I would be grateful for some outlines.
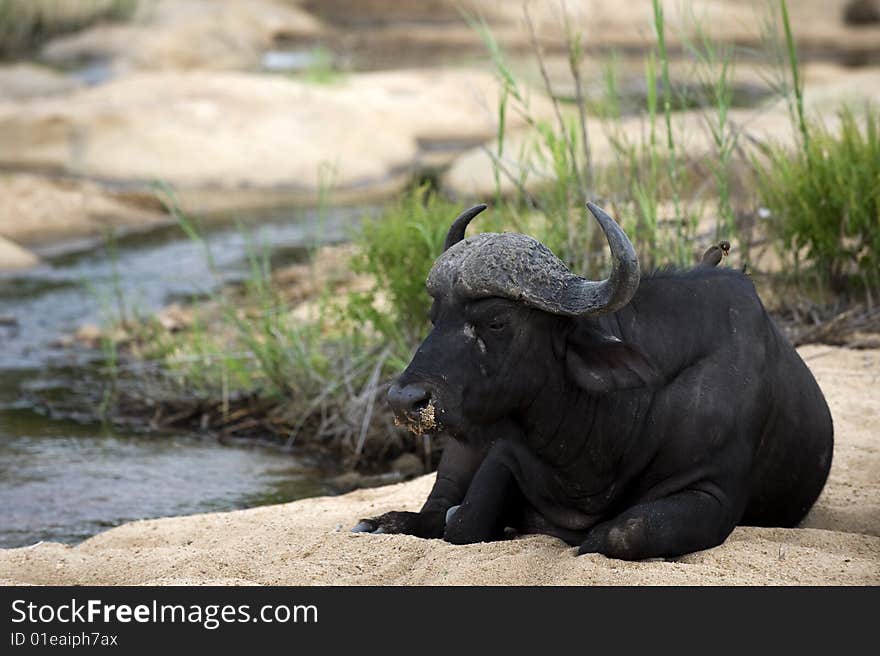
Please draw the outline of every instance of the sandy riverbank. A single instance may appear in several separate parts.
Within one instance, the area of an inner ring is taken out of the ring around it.
[[[831,476],[825,491],[801,529],[738,528],[722,546],[671,561],[625,562],[598,556],[575,557],[576,551],[554,538],[534,536],[497,543],[456,547],[437,540],[422,540],[406,536],[350,534],[347,529],[359,518],[395,509],[417,510],[431,487],[432,475],[403,484],[249,510],[133,522],[108,531],[75,546],[47,543],[28,548],[0,550],[0,583],[9,584],[503,584],[864,584],[880,585],[880,393],[880,350],[850,350],[824,346],[810,346],[799,349],[821,384],[834,415],[837,444]]]

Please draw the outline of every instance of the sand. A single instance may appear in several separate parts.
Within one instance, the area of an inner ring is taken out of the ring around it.
[[[799,529],[739,527],[722,546],[668,561],[625,562],[598,555],[576,556],[576,550],[548,536],[531,536],[495,543],[459,546],[407,536],[352,534],[347,530],[360,518],[400,509],[417,510],[431,487],[433,475],[396,485],[248,510],[133,522],[107,531],[75,546],[51,543],[0,551],[0,584],[325,584],[583,585],[596,584],[653,585],[880,584],[880,390],[880,350],[853,350],[824,346],[810,346],[799,349],[825,392],[834,417],[837,440],[831,476],[822,497]]]

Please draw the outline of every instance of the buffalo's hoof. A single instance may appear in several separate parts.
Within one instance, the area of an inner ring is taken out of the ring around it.
[[[398,532],[396,531],[389,531],[377,521],[379,518],[374,519],[364,519],[358,522],[351,530],[352,533],[360,533],[383,534],[391,532]]]
[[[443,523],[444,512],[422,513],[395,511],[371,518],[361,519],[350,531],[356,533],[387,534],[407,534],[427,538],[441,537],[443,533]]]
[[[578,555],[594,554],[601,554],[604,547],[604,541],[599,537],[590,535],[585,541],[581,543],[578,549]]]

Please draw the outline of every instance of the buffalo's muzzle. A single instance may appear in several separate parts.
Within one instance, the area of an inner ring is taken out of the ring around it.
[[[395,424],[406,428],[414,434],[419,435],[434,431],[439,427],[435,415],[435,405],[429,388],[417,384],[401,385],[394,383],[388,393],[388,400],[395,414]]]
[[[395,381],[390,388],[387,396],[389,404],[396,415],[401,418],[418,416],[421,411],[430,404],[431,396],[430,391],[424,386],[417,384],[412,384],[401,386]]]

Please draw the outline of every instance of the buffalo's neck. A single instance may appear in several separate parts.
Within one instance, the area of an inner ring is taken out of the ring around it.
[[[626,494],[627,482],[633,479],[650,458],[651,447],[638,443],[654,396],[648,389],[624,390],[607,394],[588,394],[561,375],[547,380],[534,400],[520,418],[526,441],[531,451],[566,479],[574,501],[584,510],[599,511],[614,505],[615,501]]]

